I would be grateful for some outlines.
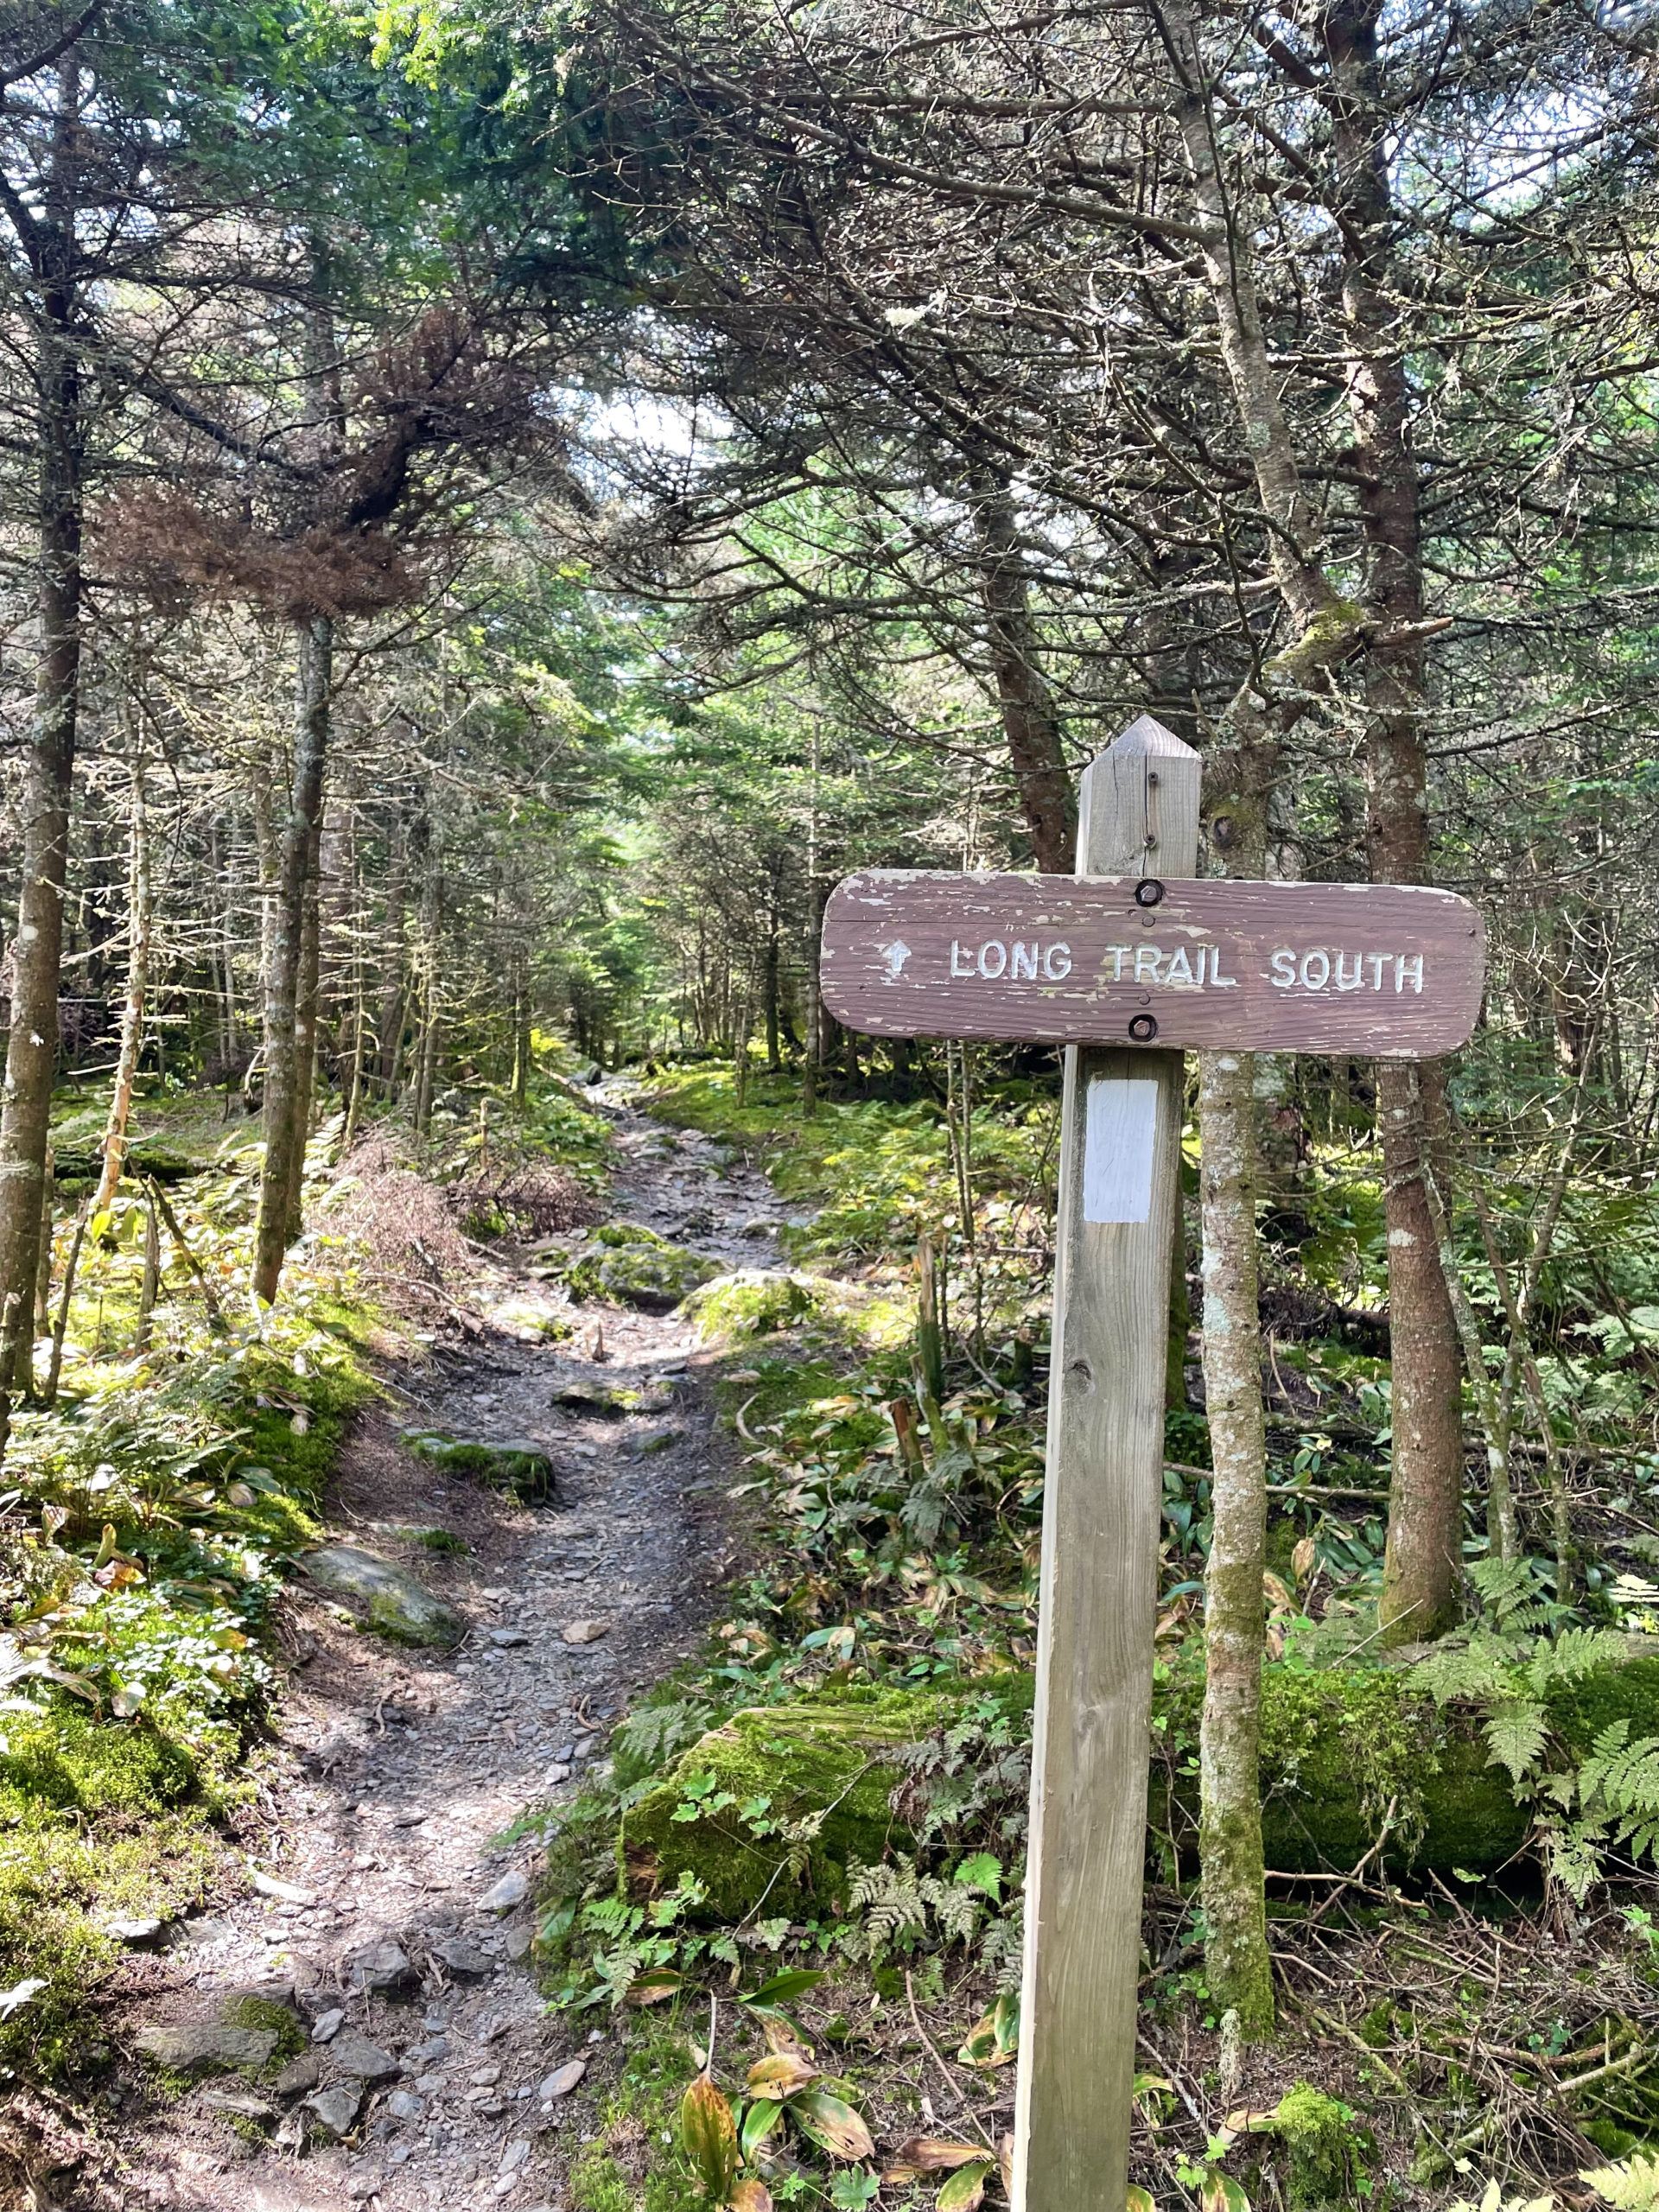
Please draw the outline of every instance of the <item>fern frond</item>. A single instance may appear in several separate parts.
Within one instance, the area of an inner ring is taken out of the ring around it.
[[[1580,2177],[1618,2212],[1659,2212],[1659,2160],[1645,2156],[1637,2156],[1605,2166],[1580,2171]]]
[[[1481,1700],[1512,1698],[1516,1688],[1515,1661],[1522,1655],[1506,1652],[1497,1638],[1483,1637],[1464,1643],[1442,1646],[1413,1666],[1408,1678],[1408,1687],[1431,1694],[1440,1706],[1457,1698]]]
[[[1572,1681],[1586,1676],[1604,1662],[1624,1657],[1624,1640],[1612,1630],[1570,1627],[1534,1656],[1526,1667],[1526,1674],[1532,1688],[1540,1694],[1550,1683]]]
[[[1507,1624],[1518,1609],[1532,1602],[1535,1597],[1530,1566],[1525,1558],[1510,1560],[1491,1557],[1471,1563],[1469,1575],[1485,1608],[1502,1624]]]
[[[1501,1702],[1486,1724],[1484,1731],[1490,1751],[1487,1765],[1502,1764],[1507,1769],[1513,1782],[1518,1783],[1535,1767],[1548,1737],[1547,1718],[1541,1706],[1522,1700],[1512,1699]]]

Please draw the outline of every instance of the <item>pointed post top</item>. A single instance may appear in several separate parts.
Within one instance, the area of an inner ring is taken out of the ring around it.
[[[1149,715],[1142,714],[1093,760],[1080,779],[1077,870],[1079,874],[1186,877],[1196,874],[1201,756]]]
[[[1109,754],[1141,754],[1196,760],[1201,756],[1151,715],[1143,713],[1129,724],[1096,760],[1103,760]]]

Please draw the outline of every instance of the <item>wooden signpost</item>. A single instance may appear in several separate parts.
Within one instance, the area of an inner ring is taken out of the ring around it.
[[[824,915],[821,990],[833,1014],[871,1033],[1064,1042],[1065,1055],[1014,2191],[1016,2212],[1123,2212],[1136,2029],[1167,1335],[1187,1046],[1422,1057],[1454,1049],[1471,1033],[1482,987],[1484,940],[1478,914],[1451,893],[1403,887],[1197,882],[1200,758],[1149,716],[1140,717],[1084,774],[1076,878],[870,871],[839,885]]]

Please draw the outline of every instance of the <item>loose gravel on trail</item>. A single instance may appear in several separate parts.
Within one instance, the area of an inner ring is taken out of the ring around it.
[[[730,1465],[698,1372],[705,1362],[682,1317],[587,1306],[575,1339],[547,1346],[494,1335],[435,1364],[354,1439],[330,1501],[334,1536],[410,1569],[463,1614],[469,1630],[458,1652],[406,1651],[356,1630],[320,1595],[296,1597],[297,1662],[274,1717],[281,1746],[261,1785],[265,1815],[243,1890],[164,1935],[152,1958],[135,1953],[129,2002],[111,2029],[118,2053],[169,2030],[222,2033],[239,1993],[266,1992],[297,2009],[308,2044],[273,2085],[219,2071],[169,2096],[136,2057],[119,2067],[124,2101],[111,2157],[83,2171],[84,2202],[225,2212],[339,2212],[340,2208],[557,2207],[608,2069],[607,2014],[550,2015],[529,1972],[536,1840],[499,1841],[521,1814],[566,1799],[606,1752],[609,1729],[631,1697],[695,1646],[732,1553],[720,1518]],[[778,1266],[778,1198],[760,1174],[696,1135],[676,1136],[613,1096],[619,1166],[613,1209],[731,1267]],[[397,1432],[429,1424],[487,1441],[531,1438],[548,1451],[559,1480],[552,1504],[526,1507],[413,1457]],[[664,1409],[620,1415],[556,1402],[573,1383],[645,1390]],[[470,1548],[440,1552],[397,1532],[436,1527]]]

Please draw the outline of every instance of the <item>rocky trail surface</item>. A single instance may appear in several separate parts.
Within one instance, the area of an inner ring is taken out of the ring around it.
[[[536,1840],[501,1841],[518,1817],[573,1794],[629,1699],[693,1647],[730,1557],[720,1516],[728,1474],[693,1337],[682,1316],[586,1306],[575,1339],[550,1345],[492,1333],[405,1382],[404,1402],[360,1427],[329,1500],[338,1543],[414,1574],[465,1621],[458,1649],[411,1651],[366,1633],[315,1586],[294,1597],[289,1639],[296,1662],[273,1718],[279,1744],[258,1770],[262,1826],[249,1833],[245,1874],[211,1908],[135,1951],[124,2005],[110,2030],[115,2081],[79,2182],[58,2177],[54,2201],[184,2212],[341,2212],[341,2208],[556,2207],[610,2067],[608,2015],[549,2015],[529,1969]],[[777,1198],[760,1173],[691,1134],[677,1137],[613,1096],[618,1162],[613,1211],[730,1268],[777,1265]],[[554,1499],[530,1506],[415,1456],[399,1433],[428,1426],[471,1439],[539,1445],[556,1472]],[[493,1290],[502,1307],[544,1296],[525,1256],[500,1262]],[[160,2086],[154,2064],[188,2081],[181,2094]],[[467,1548],[432,1548],[435,1529]]]

